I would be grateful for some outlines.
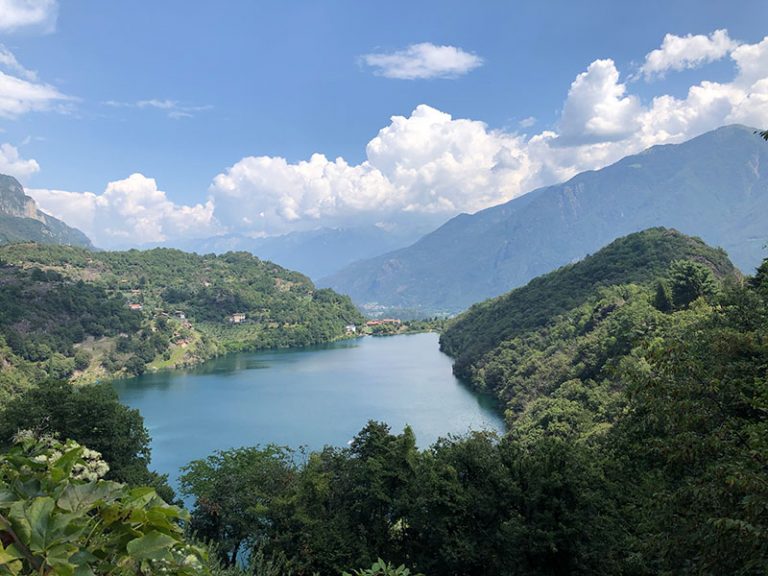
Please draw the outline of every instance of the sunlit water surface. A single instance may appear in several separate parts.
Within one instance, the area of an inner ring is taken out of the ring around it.
[[[140,410],[152,437],[152,468],[162,473],[168,473],[174,485],[181,466],[218,450],[269,443],[318,449],[326,445],[345,446],[369,420],[386,421],[394,431],[400,431],[407,424],[414,428],[419,446],[426,447],[442,436],[483,429],[502,431],[504,422],[490,399],[473,393],[452,375],[450,358],[438,351],[438,334],[426,333],[389,337],[368,337],[304,349],[235,354],[213,360],[193,370],[151,374],[114,383],[122,402]]]

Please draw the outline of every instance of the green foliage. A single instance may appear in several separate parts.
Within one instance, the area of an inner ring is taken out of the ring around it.
[[[710,298],[717,293],[717,284],[711,269],[697,262],[686,260],[676,260],[670,266],[669,274],[670,278],[670,289],[673,305],[678,308],[683,308],[688,306],[698,298]]]
[[[660,280],[657,283],[653,304],[656,309],[662,312],[671,312],[673,308],[672,295],[667,282]]]
[[[99,479],[106,466],[99,454],[72,441],[61,442],[28,434],[20,436],[16,445],[0,457],[0,574],[126,575],[159,573],[190,576],[203,573],[204,550],[185,543],[180,522],[186,518],[186,512],[167,504],[150,488],[129,488],[118,483]]]
[[[224,452],[187,466],[182,482],[185,493],[196,496],[191,525],[218,549],[225,564],[232,567],[234,555],[250,548],[264,565],[280,566],[283,572],[336,574],[351,566],[375,566],[358,574],[407,574],[405,566],[429,574],[614,574],[617,565],[610,552],[617,526],[611,503],[598,495],[607,489],[596,449],[586,446],[575,447],[557,439],[541,438],[525,442],[481,434],[442,440],[429,450],[418,451],[410,429],[394,436],[384,424],[370,422],[345,449],[328,448],[310,455],[299,465],[282,448],[242,449]],[[377,556],[392,558],[395,564],[382,563]]]
[[[18,367],[28,362],[41,370],[20,369],[14,377],[28,385],[47,379],[79,379],[91,382],[114,374],[139,375],[146,370],[194,364],[218,354],[232,351],[313,345],[345,337],[347,324],[362,324],[364,320],[348,298],[327,289],[316,289],[308,278],[245,253],[201,256],[168,249],[94,253],[81,249],[52,245],[15,244],[0,247],[0,333],[11,352],[10,363]],[[0,397],[13,395],[16,386],[0,382]],[[230,321],[235,313],[246,316],[239,324]]]
[[[474,364],[484,355],[505,341],[546,326],[558,316],[581,305],[593,296],[596,288],[631,283],[652,284],[665,275],[670,264],[676,260],[693,260],[705,264],[720,278],[739,276],[723,251],[710,248],[700,240],[663,228],[654,228],[618,239],[595,254],[577,263],[536,278],[526,285],[498,298],[475,305],[451,323],[441,336],[441,348],[456,359],[454,370],[462,377],[469,378]]]
[[[244,514],[253,516],[239,528],[242,542],[284,573],[338,573],[351,566],[377,566],[350,574],[375,574],[408,569],[436,575],[471,574],[528,575],[762,574],[768,570],[768,462],[768,386],[768,300],[762,275],[743,285],[732,285],[711,296],[711,304],[699,298],[685,308],[662,312],[653,305],[654,289],[633,285],[605,287],[547,326],[507,341],[479,364],[478,373],[488,390],[508,402],[509,433],[502,439],[483,433],[441,440],[427,450],[417,450],[410,430],[394,436],[384,424],[370,422],[345,449],[327,448],[298,462],[283,449],[242,449],[189,465],[202,482],[186,491],[198,498],[192,520],[216,527],[208,535],[215,544],[219,528],[236,524]]]
[[[216,453],[203,460],[194,461],[184,468],[180,481],[182,494],[196,496],[192,519],[191,528],[197,536],[214,545],[220,559],[225,566],[234,566],[243,550],[251,550],[263,543],[270,523],[268,513],[274,500],[291,480],[294,470],[291,451],[275,446],[262,449],[254,448],[244,448]]]
[[[397,567],[379,558],[370,568],[354,570],[350,573],[344,571],[341,576],[424,576],[421,574],[412,574],[410,570],[403,565],[397,566]]]
[[[639,548],[651,568],[656,566],[661,573],[688,574],[714,573],[748,575],[768,571],[768,460],[768,433],[766,367],[768,363],[768,314],[765,300],[750,290],[734,287],[721,298],[716,308],[700,312],[692,323],[673,325],[645,349],[645,365],[628,372],[629,400],[628,410],[611,435],[612,451],[623,464],[621,470],[627,490],[625,508]]]
[[[111,468],[107,478],[135,485],[153,485],[169,502],[174,499],[173,492],[167,484],[165,477],[149,471],[148,466],[150,460],[149,435],[137,410],[128,408],[119,402],[116,392],[108,383],[76,388],[65,382],[50,381],[25,391],[0,408],[0,445],[10,446],[17,430],[30,429],[43,434],[55,434],[63,438],[70,438],[101,452],[109,463]]]

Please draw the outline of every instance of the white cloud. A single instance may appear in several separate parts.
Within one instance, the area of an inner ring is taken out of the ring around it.
[[[0,44],[0,117],[14,118],[31,111],[38,111],[56,109],[63,110],[74,99],[61,93],[53,86],[38,81],[36,73],[27,69],[19,63],[14,54],[4,46]]]
[[[579,74],[571,85],[564,107],[560,123],[560,135],[563,142],[574,143],[585,143],[621,140],[638,129],[638,117],[641,107],[638,97],[626,94],[626,85],[619,82],[619,73],[611,59],[593,61],[585,72]]]
[[[251,234],[273,234],[315,227],[380,221],[403,212],[442,214],[447,218],[461,211],[474,211],[506,201],[543,185],[560,182],[584,170],[596,169],[655,144],[680,142],[725,124],[737,122],[760,127],[768,126],[768,37],[759,43],[734,47],[730,55],[735,67],[731,82],[702,81],[690,87],[684,98],[661,93],[647,102],[631,92],[631,84],[622,83],[615,63],[609,59],[596,60],[572,82],[555,129],[528,136],[488,128],[483,122],[456,118],[423,104],[407,116],[396,116],[366,145],[366,160],[353,166],[341,158],[331,161],[321,154],[314,154],[309,161],[290,163],[280,157],[246,157],[215,177],[209,191],[214,201],[216,219],[228,229]]]
[[[31,111],[40,111],[53,109],[73,100],[59,91],[54,87],[48,84],[32,82],[12,76],[0,71],[0,117],[13,118]]]
[[[422,104],[409,117],[397,116],[366,145],[367,160],[358,165],[350,165],[341,158],[331,161],[317,153],[308,161],[291,164],[282,158],[264,157],[246,157],[214,178],[210,190],[215,202],[217,219],[235,229],[255,234],[276,234],[298,229],[338,225],[351,220],[373,223],[388,215],[407,212],[452,214],[462,211],[474,211],[517,194],[529,175],[528,160],[521,152],[522,141],[519,137],[491,131],[481,122],[459,119]]]
[[[738,75],[735,82],[738,85],[746,88],[765,79],[768,74],[768,36],[760,42],[755,44],[744,44],[739,46],[732,51],[731,56],[738,68]]]
[[[213,218],[213,204],[210,200],[205,203],[191,206],[176,204],[169,200],[165,192],[158,189],[156,181],[136,172],[125,179],[109,183],[102,194],[43,189],[28,189],[27,193],[35,199],[42,210],[81,230],[89,236],[97,246],[108,248],[162,242],[171,239],[195,238],[212,235],[220,231]]]
[[[8,143],[4,143],[0,145],[0,173],[13,176],[22,182],[24,182],[33,174],[39,171],[39,164],[33,159],[25,159],[20,156],[17,148]]]
[[[168,117],[173,119],[190,118],[194,116],[197,112],[209,110],[213,108],[211,105],[184,105],[175,100],[167,99],[147,99],[134,102],[124,102],[112,100],[103,102],[104,105],[117,108],[157,109],[166,112]]]
[[[537,120],[536,119],[536,118],[532,116],[529,116],[519,121],[519,123],[520,127],[525,128],[529,128],[535,125]]]
[[[45,33],[52,32],[55,28],[58,11],[58,2],[54,0],[0,0],[0,32],[10,32],[25,28],[33,28]]]
[[[410,45],[404,50],[388,53],[369,54],[362,56],[362,61],[367,65],[375,69],[374,73],[388,78],[403,79],[455,78],[467,73],[483,64],[483,59],[476,55],[453,46],[440,46],[429,43],[419,43]]]
[[[32,81],[37,81],[37,75],[35,71],[29,70],[20,64],[13,53],[4,46],[5,45],[0,44],[0,67],[6,68],[9,71],[17,73],[27,80]]]
[[[722,59],[730,53],[738,46],[738,42],[730,39],[727,30],[719,29],[708,36],[704,35],[693,35],[679,36],[668,33],[664,38],[661,47],[647,54],[644,63],[640,69],[646,80],[658,76],[662,76],[669,70],[678,70],[696,68],[710,62]]]
[[[140,174],[109,184],[101,195],[44,190],[30,191],[44,209],[83,230],[103,247],[199,237],[225,230],[253,235],[275,234],[324,226],[344,226],[394,222],[405,213],[439,215],[448,218],[462,211],[471,212],[509,200],[540,186],[560,182],[584,170],[596,169],[655,144],[680,142],[728,123],[739,122],[758,127],[768,127],[768,36],[759,43],[739,45],[729,53],[734,73],[729,81],[700,80],[681,97],[660,93],[649,100],[632,93],[632,83],[623,83],[615,63],[608,59],[596,60],[574,79],[567,93],[560,116],[553,128],[531,136],[490,128],[480,121],[458,118],[424,104],[417,107],[407,116],[394,116],[365,147],[365,160],[357,164],[315,153],[308,160],[293,163],[277,156],[244,157],[212,179],[207,202],[190,206],[176,205],[157,186],[155,181]],[[175,101],[147,100],[145,107],[165,111],[174,110]],[[29,164],[27,170],[34,171],[36,164]],[[15,161],[8,148],[5,155]]]

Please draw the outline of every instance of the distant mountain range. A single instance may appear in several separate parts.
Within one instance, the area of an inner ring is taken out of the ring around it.
[[[371,303],[392,307],[418,308],[426,312],[456,312],[489,297],[496,296],[567,263],[578,261],[616,238],[648,227],[667,226],[704,239],[707,243],[724,248],[737,266],[750,273],[768,253],[768,145],[748,127],[733,125],[712,131],[681,144],[656,146],[600,170],[581,173],[564,183],[539,189],[504,204],[471,215],[461,214],[409,247],[354,264],[318,283],[350,295],[358,304]]]
[[[436,218],[418,218],[406,216],[399,218],[397,223],[340,228],[323,228],[309,231],[293,232],[285,235],[255,238],[239,234],[230,234],[169,244],[176,248],[201,254],[212,253],[220,254],[229,251],[248,251],[262,259],[272,261],[286,268],[299,271],[315,279],[333,274],[356,261],[366,259],[410,245],[444,221]]]
[[[34,200],[25,194],[22,185],[13,177],[0,174],[0,244],[30,241],[46,244],[61,244],[94,249],[87,236],[80,231],[67,225],[63,222],[39,210]]]

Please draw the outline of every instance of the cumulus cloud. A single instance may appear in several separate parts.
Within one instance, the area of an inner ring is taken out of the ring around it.
[[[663,76],[669,70],[678,70],[696,68],[710,62],[722,59],[730,53],[737,47],[738,43],[729,37],[727,30],[720,29],[709,35],[693,35],[679,36],[672,34],[668,34],[664,37],[661,47],[652,51],[646,55],[645,61],[640,70],[646,80],[659,76]]]
[[[661,94],[647,101],[631,92],[612,59],[595,60],[573,80],[554,128],[530,136],[488,128],[483,122],[458,118],[426,105],[419,106],[408,116],[395,116],[366,146],[366,160],[353,166],[342,158],[331,160],[317,153],[307,161],[291,163],[280,157],[245,157],[215,177],[209,189],[218,221],[229,229],[252,234],[274,234],[315,227],[379,221],[406,212],[451,216],[463,211],[471,212],[509,200],[540,186],[560,182],[584,170],[596,169],[655,144],[680,142],[730,122],[768,127],[768,37],[760,42],[732,47],[730,54],[735,70],[729,82],[702,81],[690,87],[684,98]],[[706,37],[716,43],[728,35],[723,30]]]
[[[21,157],[17,148],[8,143],[4,143],[0,145],[0,173],[13,176],[22,182],[25,182],[33,174],[39,171],[39,163],[33,159],[25,159]]]
[[[563,142],[576,143],[591,143],[620,140],[635,132],[638,127],[638,117],[641,107],[639,99],[631,95],[626,95],[626,85],[619,82],[619,73],[611,59],[597,60],[590,64],[586,72],[580,73],[571,85],[564,107],[560,123],[560,135]]]
[[[530,171],[526,166],[527,160],[520,152],[523,142],[520,137],[489,130],[482,122],[453,118],[448,114],[425,105],[419,105],[409,117],[397,116],[367,144],[367,160],[357,165],[351,165],[341,158],[332,161],[320,154],[313,155],[310,160],[292,164],[282,158],[266,157],[246,157],[216,177],[209,190],[215,201],[217,219],[235,228],[256,233],[276,234],[298,229],[342,224],[352,218],[357,222],[375,223],[384,215],[407,212],[452,214],[461,211],[475,211],[501,199],[510,198],[519,190]]]
[[[354,164],[342,158],[331,159],[319,153],[301,162],[290,162],[281,157],[253,156],[242,158],[213,178],[207,202],[184,207],[171,202],[153,180],[139,174],[109,184],[101,195],[44,190],[30,191],[43,208],[92,235],[97,244],[106,247],[206,236],[219,230],[254,235],[268,235],[327,226],[344,226],[395,222],[404,215],[438,215],[448,218],[460,212],[471,212],[515,198],[537,187],[560,182],[584,170],[596,169],[655,144],[680,142],[734,121],[758,127],[768,127],[768,36],[758,43],[737,45],[728,54],[734,70],[729,81],[700,80],[681,97],[661,93],[650,99],[632,93],[632,83],[623,82],[615,62],[609,59],[596,60],[574,79],[566,93],[561,114],[551,129],[530,135],[491,128],[479,121],[454,117],[427,105],[418,106],[408,115],[397,115],[366,144],[364,161]],[[157,100],[144,106],[169,111],[174,101]]]
[[[108,248],[162,242],[171,239],[197,238],[218,233],[220,229],[213,218],[213,204],[210,200],[205,203],[191,206],[174,204],[163,191],[158,189],[156,181],[139,173],[134,173],[127,178],[109,183],[102,194],[44,189],[28,189],[27,193],[35,199],[42,210],[81,230],[89,236],[97,246]]]
[[[55,28],[58,11],[58,2],[54,0],[0,0],[0,32],[11,32],[21,29],[29,28],[36,29],[42,32],[52,32]]]
[[[363,55],[361,59],[367,65],[373,68],[375,74],[389,78],[402,79],[456,78],[469,72],[483,64],[483,59],[474,54],[466,52],[460,48],[448,45],[444,46],[435,45],[431,43],[420,43],[410,45],[406,49],[390,53],[380,53]]]

